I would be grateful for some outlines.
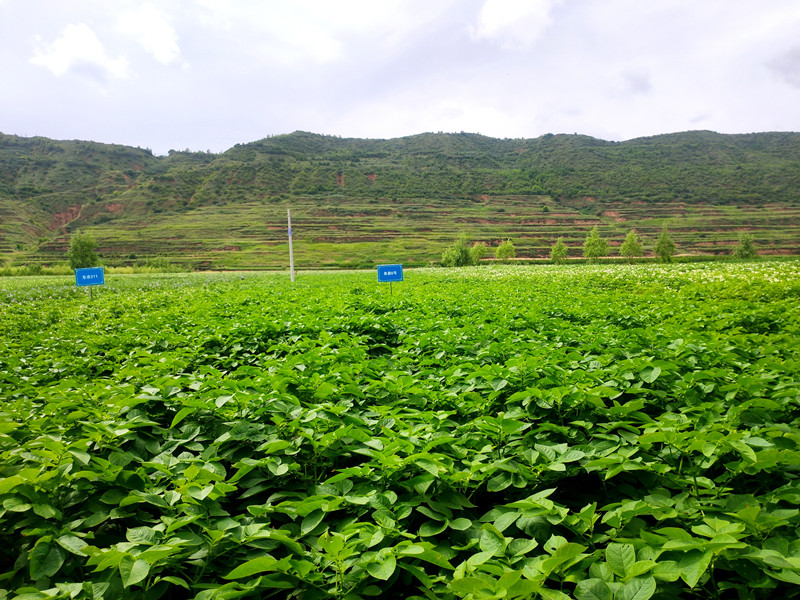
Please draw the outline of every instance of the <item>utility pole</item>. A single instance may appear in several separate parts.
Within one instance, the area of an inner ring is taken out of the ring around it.
[[[289,246],[290,268],[290,274],[291,282],[295,281],[294,261],[293,256],[293,249],[292,230],[290,209],[287,209],[288,229]]]

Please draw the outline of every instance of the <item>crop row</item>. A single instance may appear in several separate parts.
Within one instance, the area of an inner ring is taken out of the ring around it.
[[[800,454],[797,303],[800,271],[795,263],[733,265],[498,268],[409,271],[392,297],[367,274],[301,275],[293,287],[283,275],[116,277],[90,301],[66,283],[3,281],[0,335],[0,583],[9,598],[370,598],[472,598],[619,599],[792,596],[800,582],[800,544],[797,540]]]

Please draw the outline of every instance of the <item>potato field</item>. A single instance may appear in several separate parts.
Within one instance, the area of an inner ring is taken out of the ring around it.
[[[407,270],[403,283],[378,284],[374,272],[301,273],[292,285],[287,274],[108,275],[92,299],[69,278],[0,278],[0,599],[231,599],[235,598],[488,600],[541,598],[545,600],[764,599],[800,597],[800,261],[728,264],[495,267]]]

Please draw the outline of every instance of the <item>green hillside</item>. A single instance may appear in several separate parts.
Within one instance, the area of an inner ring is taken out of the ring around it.
[[[443,248],[462,232],[493,246],[507,238],[513,239],[519,258],[545,258],[557,237],[564,237],[572,256],[578,256],[587,231],[596,225],[610,243],[613,256],[630,228],[636,228],[649,252],[666,222],[681,254],[728,254],[742,231],[750,232],[761,254],[796,254],[800,245],[800,133],[728,135],[699,131],[612,142],[579,135],[547,135],[534,139],[496,139],[474,134],[425,134],[389,140],[351,139],[297,132],[236,146],[221,154],[173,151],[161,158],[144,149],[93,143],[0,135],[0,260],[7,264],[49,264],[63,261],[70,232],[79,228],[93,231],[106,264],[130,264],[156,255],[190,268],[275,268],[287,265],[286,211],[292,209],[297,266],[368,266],[385,261],[424,265],[439,258]]]

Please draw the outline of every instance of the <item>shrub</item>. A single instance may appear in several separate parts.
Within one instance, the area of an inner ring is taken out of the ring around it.
[[[497,259],[507,263],[509,259],[515,258],[515,248],[513,244],[509,238],[497,247],[495,255]]]
[[[585,257],[591,261],[606,255],[608,251],[608,242],[599,236],[599,232],[596,225],[587,235],[584,245],[583,253]]]
[[[70,247],[68,253],[69,264],[72,269],[92,267],[96,266],[98,262],[98,256],[96,252],[97,244],[93,237],[90,233],[82,233],[79,230],[70,237]]]
[[[455,267],[466,266],[472,264],[471,260],[470,251],[468,244],[468,239],[466,235],[462,235],[455,243],[445,249],[442,256],[441,264],[445,267]]]
[[[482,242],[478,242],[472,246],[469,250],[470,262],[473,265],[478,265],[485,256],[487,252],[487,246]]]
[[[662,229],[662,231],[655,247],[655,254],[659,262],[667,263],[672,262],[672,258],[676,251],[675,243],[673,242],[665,224]]]
[[[733,257],[737,259],[745,260],[757,258],[758,254],[753,244],[751,235],[747,233],[742,233],[739,237],[739,244],[733,251]]]
[[[173,266],[167,257],[159,256],[147,258],[145,262],[145,266],[149,267],[157,271],[168,272],[172,270]]]
[[[643,254],[643,250],[642,245],[633,229],[627,234],[627,236],[620,249],[620,255],[629,259],[629,261],[637,257],[641,257]]]
[[[562,263],[566,261],[568,252],[565,244],[562,238],[558,238],[551,250],[550,257],[551,261],[556,264]]]

